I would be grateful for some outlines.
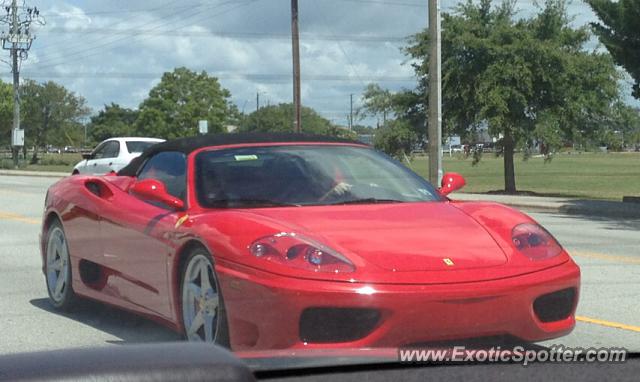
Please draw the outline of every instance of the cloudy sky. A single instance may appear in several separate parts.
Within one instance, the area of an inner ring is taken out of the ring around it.
[[[53,80],[85,97],[94,111],[111,102],[135,109],[165,71],[181,66],[215,75],[232,94],[232,99],[242,111],[250,112],[256,108],[256,93],[260,94],[261,104],[287,102],[292,98],[291,71],[290,0],[85,0],[27,0],[27,5],[39,7],[47,25],[34,28],[37,36],[29,55],[22,67],[22,76],[40,81]],[[404,38],[426,27],[427,0],[300,0],[301,63],[303,104],[313,107],[323,115],[337,123],[345,124],[349,110],[349,95],[353,93],[357,108],[360,94],[367,83],[375,82],[394,90],[413,87],[415,83],[412,71],[400,49],[405,44]],[[573,0],[569,9],[577,26],[596,20],[594,13],[580,0]],[[518,0],[519,15],[526,16],[533,11],[535,0]],[[443,10],[451,9],[458,0],[441,0]],[[5,66],[0,72],[3,80],[10,81],[9,68]],[[622,86],[630,93],[628,84]]]

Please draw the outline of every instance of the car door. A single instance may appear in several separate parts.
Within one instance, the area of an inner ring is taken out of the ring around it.
[[[76,168],[80,174],[91,174],[95,173],[94,169],[96,168],[98,163],[97,161],[101,159],[104,155],[104,151],[108,142],[102,142],[93,150],[89,158],[84,160],[80,165]]]
[[[120,141],[115,140],[105,142],[104,150],[102,152],[99,158],[96,156],[92,172],[95,174],[100,174],[100,175],[108,173],[112,171],[112,167],[115,161],[119,155],[120,149]]]
[[[111,171],[111,166],[115,158],[119,155],[120,147],[120,143],[117,141],[105,141],[98,146],[93,152],[90,159],[87,160],[84,169],[79,169],[79,173],[85,173],[101,175],[105,174]]]
[[[176,230],[176,222],[186,213],[172,210],[168,207],[149,201],[142,200],[137,196],[127,193],[114,194],[113,199],[104,204],[102,209],[101,234],[104,254],[103,263],[113,271],[114,275],[109,281],[111,290],[120,298],[166,318],[172,319],[173,312],[170,306],[168,263],[173,252],[172,241],[173,234]],[[155,179],[163,182],[169,193],[184,200],[186,188],[186,159],[184,154],[176,152],[161,152],[147,160],[136,180]]]

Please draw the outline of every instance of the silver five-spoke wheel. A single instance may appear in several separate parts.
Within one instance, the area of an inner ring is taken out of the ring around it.
[[[48,230],[46,253],[46,278],[48,293],[52,303],[57,308],[66,308],[70,307],[74,297],[73,291],[71,285],[71,268],[69,252],[65,235],[61,225],[57,222],[53,222]]]
[[[190,341],[219,342],[221,327],[221,298],[212,262],[206,253],[199,251],[189,256],[182,278],[182,304],[183,320],[186,338]]]

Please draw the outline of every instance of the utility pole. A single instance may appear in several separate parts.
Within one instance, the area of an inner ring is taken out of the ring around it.
[[[291,16],[292,44],[293,66],[293,93],[294,115],[294,131],[299,134],[302,130],[301,121],[301,106],[300,83],[300,63],[299,40],[298,15],[298,0],[291,0]]]
[[[24,131],[20,127],[20,108],[19,81],[20,61],[27,58],[28,52],[35,37],[30,31],[31,23],[35,21],[42,25],[45,22],[40,17],[38,8],[23,7],[25,6],[18,7],[17,0],[12,0],[11,5],[5,7],[6,15],[0,21],[0,22],[9,25],[9,32],[3,31],[0,35],[3,49],[10,51],[11,63],[13,78],[13,93],[14,104],[12,138],[12,147],[14,166],[18,168],[18,158],[20,147],[24,147]]]
[[[353,130],[353,94],[350,94],[350,110],[349,125],[349,129],[352,130]]]
[[[440,0],[429,0],[429,40],[430,44],[429,51],[429,90],[428,103],[429,107],[428,118],[428,143],[429,165],[429,180],[434,186],[439,187],[442,177],[442,115],[441,92],[441,36],[440,13]]]
[[[260,105],[259,92],[259,90],[256,94],[256,130],[259,130],[259,113],[258,113]]]
[[[13,159],[15,168],[18,168],[18,159],[20,147],[16,138],[20,130],[20,107],[19,84],[19,71],[18,60],[17,39],[13,38],[10,54],[12,59],[13,89],[14,108],[13,117],[12,142]],[[14,37],[18,29],[17,6],[16,0],[12,0],[11,13],[12,17],[10,31]]]

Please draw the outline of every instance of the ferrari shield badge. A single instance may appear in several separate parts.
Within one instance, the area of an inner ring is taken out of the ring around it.
[[[443,261],[447,266],[453,266],[455,265],[453,261],[449,258],[444,258]]]

